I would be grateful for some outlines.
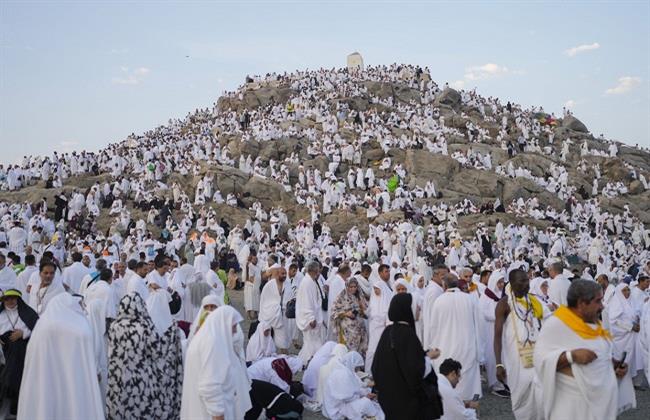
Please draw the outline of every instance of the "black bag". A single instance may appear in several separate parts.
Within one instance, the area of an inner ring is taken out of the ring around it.
[[[171,314],[173,315],[177,314],[180,310],[182,305],[182,301],[180,295],[175,290],[171,295],[172,300],[169,304]]]
[[[285,315],[288,319],[295,319],[296,315],[296,299],[294,298],[287,302],[286,306]]]
[[[321,305],[321,309],[324,311],[328,311],[328,296],[321,296],[322,298]]]
[[[324,311],[328,311],[328,296],[323,294],[322,290],[318,281],[319,280],[315,280],[317,286],[321,297],[321,309]]]

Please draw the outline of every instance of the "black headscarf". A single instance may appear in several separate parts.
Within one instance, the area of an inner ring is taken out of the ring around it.
[[[412,305],[412,295],[409,293],[400,293],[394,295],[390,303],[388,311],[388,319],[394,323],[406,323],[413,328],[415,328],[415,321],[411,307]]]
[[[37,312],[32,309],[28,304],[23,301],[21,293],[15,289],[10,289],[5,292],[16,292],[20,295],[11,295],[17,297],[17,307],[18,313],[20,318],[30,330],[33,330],[36,323],[39,318]],[[4,302],[0,302],[0,314],[5,310]]]

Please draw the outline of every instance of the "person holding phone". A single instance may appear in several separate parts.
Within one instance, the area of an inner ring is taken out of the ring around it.
[[[350,351],[356,351],[365,356],[368,344],[368,340],[367,329],[365,323],[367,308],[367,304],[359,288],[358,281],[354,278],[349,278],[344,290],[339,293],[334,302],[331,308],[330,321],[331,339],[341,344],[345,344]]]

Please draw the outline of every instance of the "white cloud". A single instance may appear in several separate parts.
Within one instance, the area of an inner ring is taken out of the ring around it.
[[[64,140],[59,143],[59,147],[55,148],[61,152],[66,153],[67,153],[71,152],[77,149],[79,142],[75,140]]]
[[[120,68],[122,75],[118,77],[112,77],[112,84],[127,85],[136,85],[143,81],[146,76],[150,73],[150,69],[145,67],[140,67],[130,71],[128,67],[122,66]]]
[[[477,66],[468,67],[464,70],[466,71],[464,76],[466,80],[474,81],[479,80],[483,80],[498,77],[506,74],[510,71],[507,67],[503,66],[493,63],[488,63],[483,65]]]
[[[627,76],[618,78],[618,83],[615,87],[607,89],[604,94],[611,95],[623,94],[630,91],[634,88],[641,83],[641,78],[637,77]]]
[[[565,108],[574,108],[576,104],[576,101],[572,100],[574,99],[570,99],[566,101],[564,105]]]
[[[150,69],[144,67],[140,67],[135,70],[134,73],[137,76],[146,76],[149,72],[150,74]]]
[[[450,82],[450,87],[457,90],[463,89],[465,85],[465,81],[463,80],[457,80],[451,83]]]
[[[580,53],[588,51],[595,50],[600,48],[600,44],[596,42],[595,43],[589,44],[585,44],[570,48],[564,51],[565,54],[570,57],[573,57]]]
[[[108,54],[112,54],[117,55],[122,54],[126,54],[130,51],[129,50],[128,48],[114,48],[110,50],[109,50]]]
[[[488,63],[486,64],[466,67],[463,79],[457,80],[450,83],[450,87],[457,90],[466,88],[469,83],[483,80],[499,78],[508,75],[523,75],[527,73],[523,70],[512,70],[505,66],[503,66],[493,63]]]

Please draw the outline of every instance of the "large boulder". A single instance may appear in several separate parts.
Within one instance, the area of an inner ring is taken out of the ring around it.
[[[628,189],[629,193],[634,195],[644,193],[645,189],[643,185],[640,181],[636,180],[635,180],[630,183],[630,184]]]
[[[604,162],[603,167],[603,174],[611,180],[616,181],[625,181],[630,178],[630,172],[628,168],[626,168],[624,164],[620,159],[616,158],[617,159],[608,159]]]
[[[530,170],[533,175],[537,177],[545,177],[545,174],[549,172],[552,161],[546,157],[538,154],[522,153],[523,154],[518,154],[509,160],[515,168],[522,167]],[[503,163],[507,165],[507,162]]]
[[[384,155],[384,151],[380,148],[376,148],[365,151],[363,154],[363,158],[367,160],[367,162],[379,161],[383,159]]]
[[[245,109],[253,109],[273,103],[286,103],[289,98],[297,92],[285,86],[266,86],[256,89],[251,89],[243,92],[243,98],[224,96],[219,99],[217,103],[217,107],[219,111],[224,111],[231,109],[239,112]]]
[[[368,228],[368,220],[365,213],[365,209],[357,208],[355,212],[337,209],[328,215],[324,216],[323,220],[330,227],[333,238],[336,239],[346,234],[352,227],[356,226],[363,235],[367,234]]]
[[[405,151],[405,160],[404,158],[405,168],[409,176],[421,179],[449,179],[459,172],[461,167],[459,162],[448,156],[432,153],[426,150],[414,150],[410,149]]]
[[[241,192],[248,181],[248,175],[238,169],[226,166],[220,166],[213,172],[215,173],[214,180],[216,187],[222,193],[224,200],[228,194]]]
[[[461,96],[459,92],[455,90],[450,88],[446,88],[436,96],[434,103],[437,105],[446,105],[455,108],[459,107],[461,103]]]
[[[252,199],[260,201],[265,208],[269,208],[277,205],[281,201],[283,193],[283,188],[276,182],[255,176],[250,178],[244,187],[244,192],[249,194]]]
[[[569,115],[562,120],[562,126],[571,130],[584,133],[588,133],[589,131],[585,125],[581,121],[575,117],[571,115]]]

